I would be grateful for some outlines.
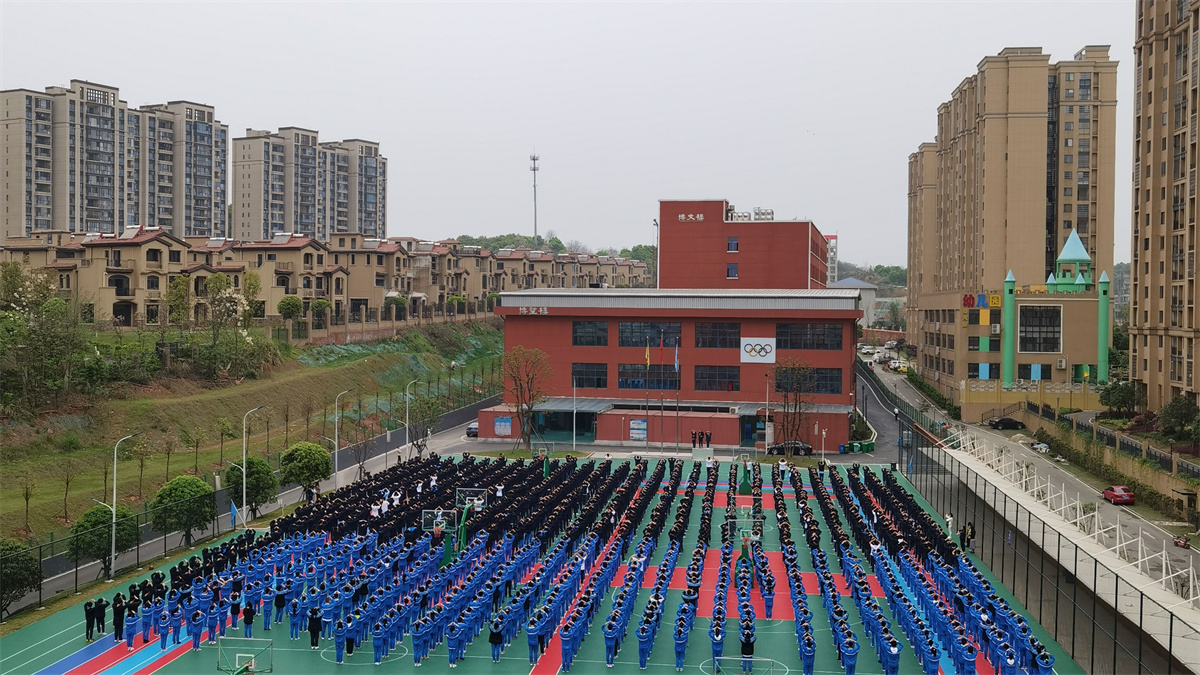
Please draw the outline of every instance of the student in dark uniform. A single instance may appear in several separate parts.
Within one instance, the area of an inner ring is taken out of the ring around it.
[[[85,640],[89,643],[93,642],[94,629],[95,623],[95,610],[93,601],[89,600],[84,604],[85,622],[86,627],[85,632]]]

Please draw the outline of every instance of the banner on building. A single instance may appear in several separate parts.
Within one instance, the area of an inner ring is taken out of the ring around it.
[[[631,441],[645,441],[648,439],[647,432],[647,419],[631,419],[629,423],[630,426],[629,435]]]
[[[510,437],[512,433],[512,418],[508,416],[502,417],[498,416],[494,418],[494,433],[496,437]]]
[[[776,363],[775,338],[752,338],[742,337],[741,342],[740,363],[751,363],[772,364]]]

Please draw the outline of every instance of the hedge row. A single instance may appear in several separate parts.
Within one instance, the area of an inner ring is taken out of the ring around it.
[[[1123,474],[1111,465],[1104,462],[1102,452],[1095,452],[1087,450],[1079,451],[1070,443],[1063,440],[1058,436],[1047,432],[1044,428],[1040,428],[1033,434],[1037,440],[1048,445],[1053,454],[1060,455],[1077,466],[1108,483],[1127,486],[1135,493],[1137,500],[1166,515],[1176,518],[1184,518],[1188,515],[1178,509],[1175,500],[1130,476]]]

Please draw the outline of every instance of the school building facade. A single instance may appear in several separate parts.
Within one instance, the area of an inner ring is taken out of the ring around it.
[[[536,406],[535,437],[558,443],[590,442],[689,448],[693,430],[710,433],[713,447],[763,447],[768,436],[783,441],[776,432],[783,403],[775,368],[796,359],[812,369],[803,383],[801,439],[820,451],[834,452],[850,438],[855,382],[855,324],[861,315],[857,290],[793,289],[538,289],[503,293],[496,312],[505,318],[505,350],[520,345],[547,353],[551,370],[546,397]],[[507,394],[502,404],[479,412],[479,437],[518,440],[520,427]],[[774,428],[769,436],[763,424],[764,410],[769,404]]]

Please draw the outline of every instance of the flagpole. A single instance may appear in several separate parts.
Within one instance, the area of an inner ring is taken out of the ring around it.
[[[577,436],[576,427],[576,416],[577,412],[576,399],[576,381],[574,376],[572,376],[572,395],[573,393],[572,401],[573,405],[572,412],[572,430],[573,434],[572,439],[572,451],[576,451],[576,440]]]
[[[660,453],[665,450],[664,441],[664,422],[663,418],[665,414],[664,397],[663,391],[660,387]],[[660,347],[659,351],[660,361],[660,376],[663,363],[664,331],[660,329]]]

